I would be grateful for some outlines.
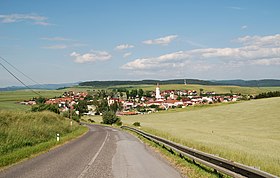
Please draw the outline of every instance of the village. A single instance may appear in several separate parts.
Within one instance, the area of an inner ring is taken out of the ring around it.
[[[68,91],[63,93],[61,97],[52,98],[44,100],[44,104],[51,105],[57,105],[61,112],[66,112],[70,110],[74,110],[77,114],[88,115],[102,115],[102,112],[98,111],[96,102],[102,99],[102,100],[107,102],[108,106],[117,105],[116,115],[126,115],[149,114],[161,110],[165,110],[177,108],[184,108],[190,106],[211,104],[225,102],[235,102],[241,98],[241,96],[232,94],[233,95],[219,95],[212,91],[203,92],[203,89],[198,92],[194,90],[165,90],[161,91],[159,84],[157,84],[154,91],[146,91],[144,95],[143,89],[139,89],[137,94],[134,89],[134,94],[129,94],[129,91],[123,92],[116,92],[108,94],[103,89],[102,92],[98,91],[100,93],[104,93],[101,95],[93,94],[93,92],[80,92]],[[75,105],[82,101],[87,102],[87,107],[86,112],[80,114],[78,110],[75,111]],[[20,102],[20,104],[27,105],[35,105],[36,103],[35,99],[32,100]]]

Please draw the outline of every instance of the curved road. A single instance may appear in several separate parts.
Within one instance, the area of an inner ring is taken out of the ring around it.
[[[113,128],[94,125],[88,125],[90,131],[80,138],[66,144],[34,158],[23,162],[1,172],[0,173],[0,177],[6,178],[13,177],[36,178],[49,177],[54,178],[58,177],[73,178],[94,177],[99,178],[147,178],[151,177],[170,178],[177,178],[181,177],[179,173],[155,153],[146,147],[146,146],[133,136],[125,132]]]

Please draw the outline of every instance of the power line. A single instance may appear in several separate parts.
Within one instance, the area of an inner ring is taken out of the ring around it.
[[[29,79],[43,88],[43,85],[42,85],[31,78],[22,72],[20,70],[10,63],[4,58],[0,56],[0,58],[8,64],[17,71],[19,72],[27,78]]]
[[[44,97],[37,92],[32,89],[22,81],[10,71],[0,62],[0,65],[9,73],[15,78],[22,84],[27,88],[29,89],[36,94],[41,97]]]

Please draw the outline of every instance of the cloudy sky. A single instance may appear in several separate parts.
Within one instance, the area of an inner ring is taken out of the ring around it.
[[[93,80],[122,80],[155,79],[189,78],[217,80],[222,79],[262,79],[267,78],[280,79],[280,0],[218,0],[214,1],[196,0],[143,0],[139,1],[123,0],[116,1],[112,0],[85,0],[81,1],[67,0],[56,0],[40,1],[36,0],[16,1],[8,1],[0,0],[0,56],[5,59],[21,71],[39,83],[60,83]],[[15,85],[21,85],[0,65],[0,87]],[[35,84],[1,59],[0,62],[26,83]]]

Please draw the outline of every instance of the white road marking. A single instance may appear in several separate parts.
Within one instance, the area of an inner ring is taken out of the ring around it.
[[[94,156],[92,159],[85,168],[82,172],[78,177],[79,178],[83,178],[86,174],[88,171],[88,170],[92,164],[93,164],[97,157],[100,153],[105,144],[106,141],[108,137],[108,132],[106,132],[106,136],[101,146],[98,151]]]

